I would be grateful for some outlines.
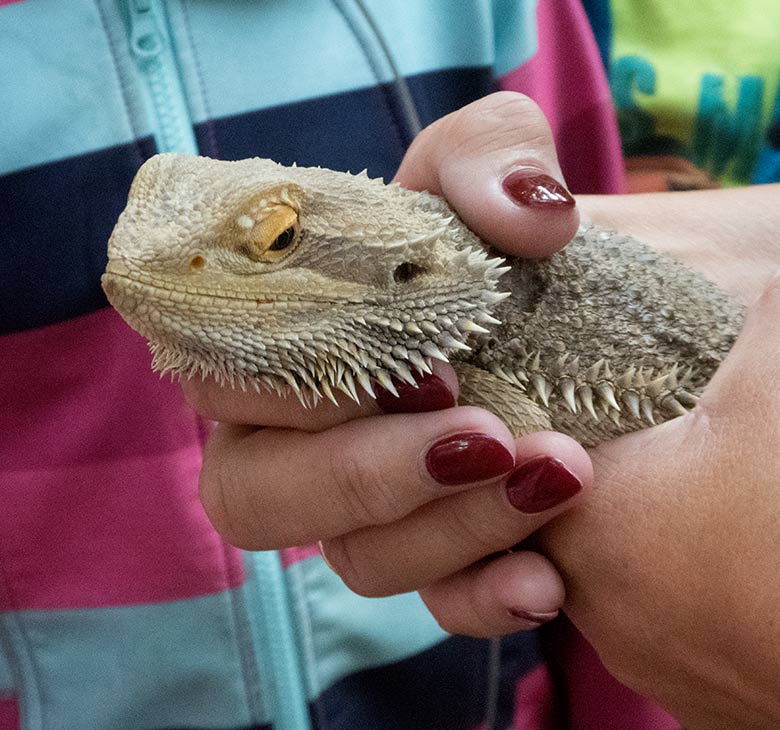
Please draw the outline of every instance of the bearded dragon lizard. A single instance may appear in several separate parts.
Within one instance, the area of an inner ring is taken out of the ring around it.
[[[343,393],[357,401],[361,390],[373,397],[376,383],[394,393],[396,381],[415,383],[415,373],[429,373],[433,359],[450,360],[459,377],[461,403],[483,406],[503,419],[517,436],[540,428],[563,431],[587,446],[683,414],[695,405],[697,397],[733,344],[744,317],[743,308],[702,277],[631,238],[585,226],[565,250],[541,261],[497,257],[462,223],[442,199],[356,175],[317,168],[285,167],[263,158],[231,162],[168,154],[152,158],[140,168],[109,243],[109,259],[102,283],[110,302],[130,325],[150,340],[154,369],[186,376],[211,376],[222,382],[295,393],[307,406]]]

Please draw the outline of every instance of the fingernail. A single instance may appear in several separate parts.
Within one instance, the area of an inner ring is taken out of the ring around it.
[[[519,170],[508,175],[503,182],[504,189],[508,196],[520,204],[532,207],[559,208],[569,208],[576,205],[576,201],[564,186],[548,175]]]
[[[477,433],[464,433],[450,436],[435,443],[428,451],[425,458],[427,468],[432,477],[441,484],[448,485],[466,484],[498,477],[512,469],[514,462],[514,458],[510,451],[498,440],[488,435]]]
[[[333,566],[328,559],[325,553],[323,543],[320,539],[317,543],[318,549],[323,560],[327,566],[331,571],[336,572]]]
[[[380,387],[376,388],[376,402],[384,413],[417,413],[433,411],[449,408],[455,406],[455,398],[444,380],[432,373],[419,379],[417,388],[404,382],[393,380],[399,396],[397,397],[386,389]]]
[[[535,628],[557,617],[559,613],[558,610],[547,612],[535,612],[522,609],[508,609],[509,615],[521,622],[532,625],[527,628]]]
[[[571,472],[562,461],[551,457],[541,456],[527,461],[516,468],[508,478],[506,489],[509,501],[519,511],[531,514],[541,512],[556,506],[578,493],[582,488],[582,484],[576,475]]]

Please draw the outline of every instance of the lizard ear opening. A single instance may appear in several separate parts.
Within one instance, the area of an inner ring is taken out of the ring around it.
[[[254,196],[244,204],[228,224],[227,236],[228,242],[236,250],[254,261],[271,264],[282,260],[294,250],[300,238],[299,210],[293,198],[292,186],[283,186]]]
[[[411,281],[422,274],[427,273],[427,270],[423,267],[412,262],[405,262],[396,267],[393,273],[393,278],[396,283],[406,283]]]

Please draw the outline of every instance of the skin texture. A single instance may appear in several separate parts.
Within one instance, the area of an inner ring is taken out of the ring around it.
[[[609,669],[628,685],[657,699],[689,728],[774,728],[780,724],[780,629],[777,618],[780,541],[777,529],[780,519],[780,419],[773,394],[780,370],[780,281],[777,277],[780,255],[776,234],[778,185],[741,190],[638,197],[621,201],[609,214],[609,199],[585,200],[585,207],[619,225],[644,209],[641,225],[661,247],[672,249],[751,306],[751,314],[737,344],[691,414],[645,432],[634,433],[591,451],[598,486],[585,506],[545,530],[542,543],[567,578],[567,612],[598,650]],[[694,231],[687,240],[677,237],[682,230]],[[732,233],[738,225],[741,235],[736,244]],[[721,230],[712,222],[721,219]]]
[[[633,230],[660,249],[671,250],[751,306],[751,315],[738,342],[691,414],[646,431],[636,432],[591,450],[597,485],[585,504],[545,527],[533,542],[561,568],[567,588],[566,611],[615,675],[628,686],[659,701],[690,729],[775,728],[779,722],[780,630],[777,619],[780,542],[776,528],[780,514],[780,422],[775,399],[766,397],[776,382],[780,357],[780,292],[776,205],[780,185],[738,190],[579,199],[584,212],[608,226]],[[479,619],[464,619],[478,580],[423,589],[422,593],[432,613],[467,634],[479,630]],[[498,600],[487,613],[502,611]]]

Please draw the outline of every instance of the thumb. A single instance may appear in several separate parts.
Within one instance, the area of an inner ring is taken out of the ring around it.
[[[443,196],[471,229],[487,242],[508,254],[529,257],[547,256],[562,248],[576,233],[580,217],[574,200],[565,188],[550,128],[540,108],[529,97],[513,92],[498,92],[475,102],[435,122],[420,133],[406,154],[395,179],[407,188],[427,191]]]

